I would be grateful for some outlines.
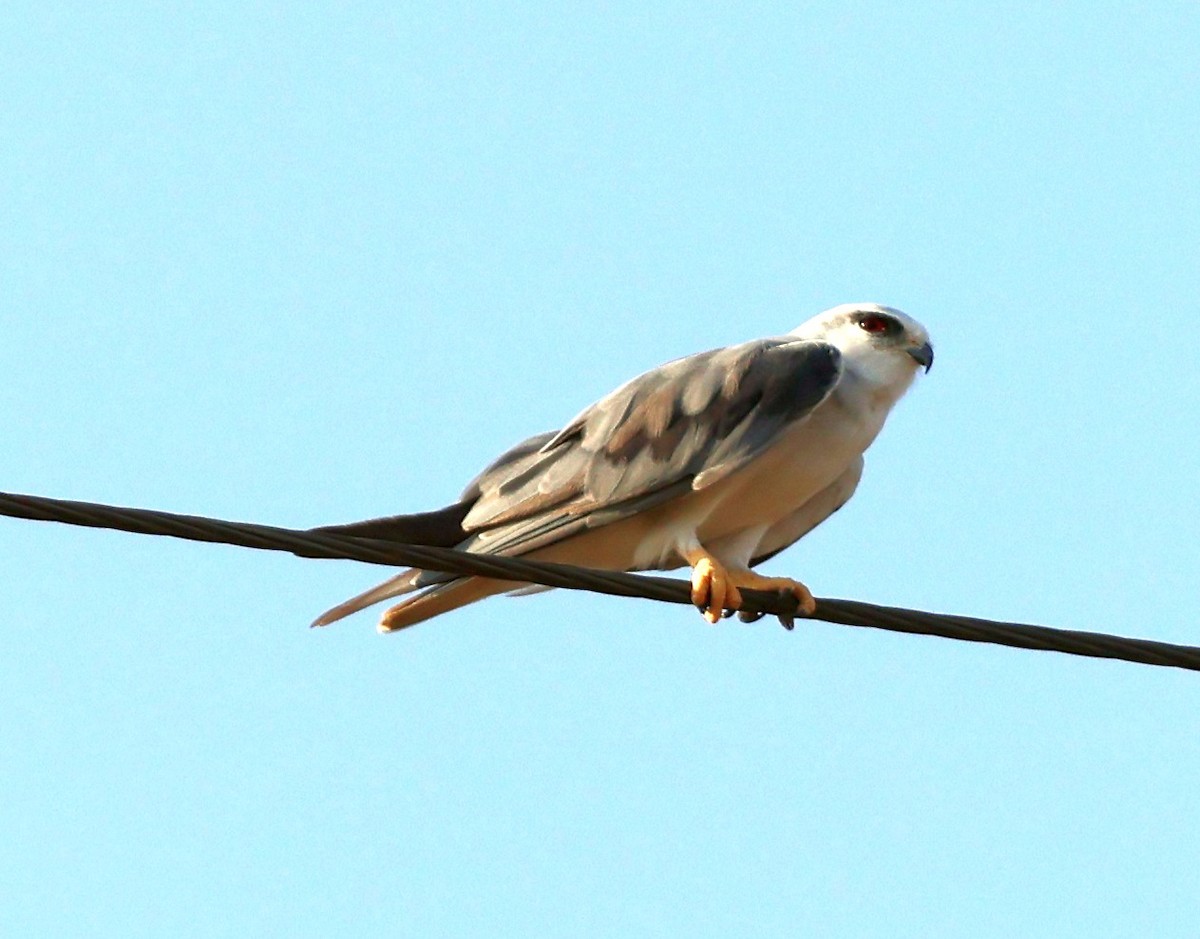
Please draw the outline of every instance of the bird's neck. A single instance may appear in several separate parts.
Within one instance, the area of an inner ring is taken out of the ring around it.
[[[878,369],[862,368],[863,363],[847,358],[842,379],[834,392],[840,406],[862,423],[873,428],[872,438],[878,432],[891,409],[910,387],[916,370],[907,370],[907,374],[890,370],[884,372]]]

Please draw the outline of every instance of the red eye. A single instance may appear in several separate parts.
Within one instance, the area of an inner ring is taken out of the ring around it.
[[[889,332],[893,327],[893,321],[884,316],[876,314],[870,314],[863,317],[859,322],[860,327],[865,331],[872,334],[883,334]]]

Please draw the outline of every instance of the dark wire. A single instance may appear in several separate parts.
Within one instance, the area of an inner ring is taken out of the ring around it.
[[[569,565],[494,556],[309,530],[296,530],[171,513],[0,492],[0,515],[269,550],[289,552],[301,557],[347,559],[388,566],[408,566],[463,575],[471,575],[691,605],[690,584],[680,579],[587,569]],[[1200,670],[1200,648],[1147,640],[895,608],[845,600],[819,598],[812,618],[842,625],[870,627],[902,632],[1194,670]],[[741,618],[748,621],[767,614],[776,616],[789,628],[797,613],[795,598],[788,594],[744,590]]]

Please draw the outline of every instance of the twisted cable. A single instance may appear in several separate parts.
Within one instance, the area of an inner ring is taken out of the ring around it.
[[[292,553],[300,557],[346,559],[393,567],[408,566],[455,574],[490,577],[518,582],[691,605],[690,583],[676,578],[602,571],[561,564],[487,555],[311,530],[299,530],[149,510],[0,492],[0,515],[28,519]],[[1200,671],[1200,648],[1157,641],[873,605],[857,601],[817,597],[817,609],[811,618],[831,623],[985,643]],[[744,622],[773,614],[789,629],[798,613],[796,599],[789,594],[743,589],[743,606],[738,615]]]

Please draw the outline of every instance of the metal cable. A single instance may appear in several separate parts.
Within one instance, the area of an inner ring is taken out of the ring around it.
[[[0,515],[270,550],[289,552],[301,557],[347,559],[388,566],[411,566],[425,569],[690,605],[690,585],[681,579],[587,569],[569,565],[467,553],[454,550],[320,532],[296,530],[139,509],[0,492]],[[872,605],[856,601],[820,598],[812,618],[832,623],[1103,658],[1200,671],[1200,648],[1140,639]],[[748,622],[769,614],[777,616],[789,629],[797,613],[795,597],[785,594],[744,589],[741,619]]]

